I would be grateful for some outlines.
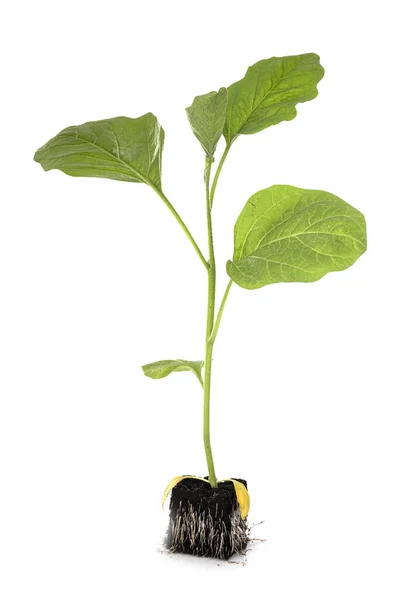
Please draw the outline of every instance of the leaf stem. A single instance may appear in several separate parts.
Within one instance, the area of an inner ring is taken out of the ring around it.
[[[214,325],[215,302],[216,282],[216,268],[213,241],[213,235],[211,209],[210,182],[210,176],[212,163],[207,157],[204,174],[206,193],[207,225],[209,257],[208,282],[207,318],[206,327],[206,342],[205,355],[204,378],[203,426],[203,438],[210,483],[211,487],[216,488],[217,483],[210,439],[210,399],[213,344],[210,338]]]
[[[193,237],[191,233],[186,225],[178,213],[162,191],[155,186],[151,185],[152,189],[156,192],[173,215],[185,233],[186,235],[206,269],[209,270],[210,266]]]
[[[212,209],[214,198],[215,192],[219,177],[224,163],[228,154],[230,147],[231,146],[227,144],[224,151],[219,163],[216,171],[214,177],[211,189],[210,196],[210,205]]]
[[[232,280],[230,279],[228,283],[223,297],[221,303],[215,322],[213,329],[209,338],[210,343],[214,344],[218,331],[222,317],[226,302],[232,285]]]

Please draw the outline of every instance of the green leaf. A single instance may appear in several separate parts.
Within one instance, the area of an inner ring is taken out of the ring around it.
[[[221,88],[218,93],[214,91],[207,94],[195,97],[194,101],[190,107],[186,108],[186,112],[193,132],[199,141],[209,159],[213,158],[218,142],[222,134],[225,122],[228,98],[226,88]]]
[[[98,121],[88,122],[82,125],[68,127],[50,140],[35,153],[34,160],[40,163],[45,171],[53,169],[59,169],[69,175],[75,176],[98,177],[131,182],[142,182],[161,190],[161,160],[164,138],[164,131],[153,114],[148,113],[138,118],[117,117]]]
[[[155,379],[163,378],[174,372],[187,371],[191,371],[195,374],[201,385],[203,385],[202,374],[203,361],[190,361],[177,359],[175,360],[163,360],[142,366],[143,371],[146,376]]]
[[[228,87],[228,104],[224,134],[229,147],[239,134],[252,134],[260,131],[272,125],[295,118],[297,112],[295,107],[297,103],[309,101],[316,97],[318,93],[316,85],[323,76],[324,70],[320,64],[318,55],[310,53],[296,56],[276,57],[259,61],[248,69],[245,77]]]
[[[319,279],[329,272],[342,270],[351,266],[366,249],[366,229],[364,216],[357,210],[336,196],[327,192],[302,189],[286,185],[276,185],[260,191],[251,197],[246,204],[235,225],[233,261],[227,262],[227,271],[232,280],[242,287],[248,289],[254,289],[277,282],[311,282]]]

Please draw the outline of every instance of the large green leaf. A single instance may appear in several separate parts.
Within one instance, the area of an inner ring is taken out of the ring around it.
[[[211,92],[207,94],[195,97],[194,101],[190,107],[186,108],[186,111],[192,130],[202,146],[207,156],[211,159],[213,158],[217,144],[222,134],[225,122],[228,97],[226,88],[222,88],[217,92]]]
[[[202,374],[203,361],[190,361],[178,359],[173,360],[162,360],[142,366],[143,371],[146,376],[155,379],[163,378],[174,372],[191,371],[195,374],[201,385],[203,385]]]
[[[164,131],[153,114],[148,113],[138,118],[117,117],[98,121],[88,122],[82,125],[68,127],[50,140],[35,153],[34,159],[41,164],[44,170],[59,169],[69,175],[76,176],[99,177],[132,182],[143,182],[161,190],[161,158],[164,139]]]
[[[364,216],[357,210],[336,196],[327,192],[302,189],[286,185],[276,185],[260,191],[251,197],[246,204],[235,225],[233,261],[227,261],[227,271],[232,280],[242,287],[248,289],[254,289],[277,282],[311,282],[319,279],[329,272],[342,270],[352,265],[366,249],[366,229]]]
[[[248,69],[245,77],[228,87],[228,103],[224,135],[229,146],[239,134],[252,134],[283,121],[292,120],[296,115],[296,103],[312,100],[318,93],[316,85],[323,76],[324,70],[320,64],[318,55],[310,53],[296,56],[276,57],[259,61]]]

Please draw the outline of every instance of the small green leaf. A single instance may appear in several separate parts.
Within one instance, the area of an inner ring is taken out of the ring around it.
[[[34,160],[40,163],[45,171],[53,169],[59,169],[65,173],[74,176],[99,177],[131,182],[143,182],[161,191],[161,160],[164,138],[164,131],[153,114],[148,113],[138,118],[117,117],[98,121],[88,122],[82,125],[68,127],[50,140],[35,153]]]
[[[242,287],[248,289],[254,289],[277,282],[314,282],[329,272],[342,270],[350,267],[367,248],[365,217],[357,210],[336,196],[327,192],[302,189],[286,185],[276,185],[260,191],[251,197],[246,204],[235,225],[233,261],[227,262],[227,271],[232,280]]]
[[[158,379],[163,378],[174,372],[191,371],[195,374],[201,385],[203,385],[202,374],[203,361],[190,361],[177,359],[175,360],[164,360],[144,365],[142,368],[145,375],[153,379]]]
[[[195,97],[194,101],[190,107],[186,108],[186,112],[193,132],[202,146],[207,156],[211,159],[213,158],[218,142],[222,134],[225,122],[228,97],[226,88],[221,88],[218,93],[214,91],[207,94]]]
[[[224,134],[229,147],[239,134],[252,134],[283,121],[292,120],[296,115],[296,104],[300,102],[306,102],[316,97],[318,93],[316,85],[323,76],[324,70],[320,64],[318,55],[311,53],[296,56],[276,57],[259,61],[248,69],[245,77],[228,87],[228,104]]]

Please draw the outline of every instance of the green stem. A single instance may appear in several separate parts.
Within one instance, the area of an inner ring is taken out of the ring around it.
[[[211,379],[213,348],[225,305],[228,296],[232,281],[229,282],[226,290],[215,322],[214,323],[215,311],[216,277],[216,267],[213,240],[212,213],[212,207],[216,188],[221,170],[231,147],[227,145],[221,158],[216,171],[210,191],[210,180],[212,161],[206,157],[206,163],[204,176],[205,180],[206,194],[207,216],[208,245],[209,253],[208,272],[208,291],[207,314],[205,359],[204,374],[204,393],[203,416],[203,438],[210,483],[211,487],[216,488],[218,484],[217,483],[210,439],[210,401]]]
[[[209,264],[202,253],[200,249],[189,230],[180,216],[173,206],[161,190],[156,187],[151,185],[152,189],[156,192],[173,215],[185,233],[203,264],[208,271],[209,267]]]
[[[225,291],[215,322],[214,326],[210,335],[209,340],[210,343],[214,344],[218,331],[225,306],[233,281],[230,279]]]
[[[215,174],[212,185],[210,195],[210,205],[212,209],[214,198],[215,192],[219,177],[224,163],[228,154],[230,147],[230,145],[226,145],[224,152],[221,158],[216,171]]]
[[[207,222],[209,259],[208,280],[208,292],[207,313],[206,336],[205,361],[204,372],[204,392],[203,415],[203,438],[210,483],[211,487],[216,488],[217,483],[210,439],[210,399],[213,344],[210,338],[214,325],[215,302],[216,282],[216,269],[213,239],[211,208],[210,183],[211,161],[206,158],[205,175]]]

